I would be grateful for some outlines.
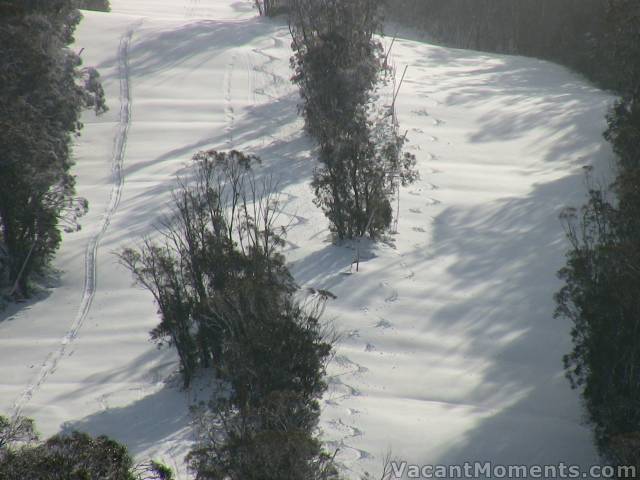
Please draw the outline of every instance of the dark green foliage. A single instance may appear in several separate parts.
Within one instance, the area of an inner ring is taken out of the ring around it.
[[[332,230],[341,238],[361,237],[367,235],[375,239],[388,229],[393,217],[390,199],[397,191],[398,185],[406,185],[413,182],[418,176],[415,166],[415,156],[402,151],[405,139],[397,134],[397,126],[381,116],[373,125],[363,117],[359,125],[354,125],[352,129],[321,149],[320,158],[324,165],[315,171],[312,184],[315,194],[314,203],[322,209],[331,223]]]
[[[0,467],[0,479],[13,480],[28,478],[47,480],[81,480],[98,479],[135,480],[130,472],[133,466],[131,458],[128,454],[126,448],[114,441],[102,436],[95,439],[84,433],[73,432],[67,435],[56,435],[40,445],[34,447],[28,446],[9,451],[5,454]]]
[[[638,127],[640,123],[640,109],[635,102],[625,100],[616,103],[608,118],[608,123],[609,127],[605,135],[606,139],[611,143],[618,157],[621,164],[627,169],[637,168],[640,155],[640,131]],[[639,94],[636,98],[640,98]]]
[[[380,27],[379,9],[376,2],[369,0],[357,0],[349,2],[342,0],[323,2],[316,0],[295,0],[291,2],[290,27],[294,55],[291,60],[294,73],[292,80],[299,88],[302,101],[301,108],[307,130],[322,145],[333,141],[347,129],[362,128],[361,119],[357,117],[365,107],[377,82],[383,59],[382,45],[373,36]]]
[[[306,130],[319,142],[321,166],[315,171],[312,186],[315,193],[315,203],[325,212],[333,232],[340,238],[360,237],[367,234],[375,238],[385,231],[391,223],[392,210],[389,198],[395,193],[400,182],[405,183],[415,179],[415,157],[401,151],[405,138],[399,135],[393,112],[381,111],[375,108],[377,86],[388,81],[390,73],[381,44],[374,36],[381,26],[379,2],[372,0],[332,0],[328,2],[316,0],[291,0],[290,5],[290,28],[294,53],[291,62],[294,73],[292,80],[299,88],[302,101],[300,109],[305,119]]]
[[[612,61],[603,64],[610,68],[615,79],[615,87],[628,99],[633,99],[637,101],[640,97],[640,38],[640,8],[637,2],[630,0],[609,0],[606,21],[604,25],[605,32],[601,36],[605,39],[600,41],[604,51],[601,55],[608,55]]]
[[[636,400],[640,394],[640,380],[636,373],[640,367],[640,332],[637,328],[637,322],[640,317],[640,256],[637,252],[640,245],[640,237],[625,231],[624,214],[610,204],[599,189],[591,188],[589,203],[583,208],[580,218],[567,218],[568,233],[572,246],[566,266],[559,273],[566,284],[555,297],[558,303],[557,316],[570,319],[573,323],[572,335],[574,350],[563,359],[573,386],[582,388],[588,413],[595,426],[596,437],[601,447],[605,448],[612,435],[636,430],[640,431],[640,408]]]
[[[640,468],[640,432],[632,432],[613,436],[609,444],[609,451],[614,452],[613,458],[618,465],[635,467],[636,469]]]
[[[111,10],[109,0],[77,0],[77,8],[88,10],[108,12]]]
[[[0,274],[0,281],[16,286],[12,293],[18,296],[28,295],[28,280],[31,273],[41,270],[51,258],[61,240],[60,229],[78,229],[77,218],[88,209],[85,201],[74,198],[74,177],[69,173],[72,165],[71,148],[73,137],[81,128],[79,117],[84,108],[92,107],[99,113],[105,109],[102,90],[95,70],[81,68],[81,59],[67,47],[73,40],[73,32],[81,17],[71,0],[51,0],[11,1],[0,1],[2,17],[0,24],[0,178],[0,244],[6,252],[4,263],[6,271]]]
[[[292,392],[274,392],[264,399],[258,407],[237,408],[223,401],[197,413],[200,441],[186,459],[197,480],[326,480],[339,478],[332,457],[323,451],[320,443],[311,433],[317,424],[319,412],[317,402],[309,403]]]
[[[173,480],[173,473],[165,466],[155,461],[135,466],[125,446],[105,436],[92,437],[84,433],[74,431],[69,433],[56,435],[43,442],[38,442],[32,419],[20,417],[10,420],[0,415],[0,480]]]
[[[197,413],[200,440],[186,459],[197,480],[249,479],[264,480],[275,479],[337,479],[337,470],[332,459],[323,449],[315,434],[320,411],[318,400],[327,387],[324,381],[325,365],[332,350],[330,338],[319,322],[327,292],[312,292],[314,297],[310,304],[300,305],[289,296],[282,307],[259,312],[238,308],[238,312],[229,316],[232,323],[228,333],[223,356],[224,371],[222,375],[233,388],[229,399],[215,403]]]
[[[578,212],[569,209],[564,218],[572,248],[567,255],[567,265],[558,273],[566,285],[556,294],[557,308],[555,316],[572,320],[573,351],[564,357],[567,374],[574,388],[581,388],[589,419],[593,425],[599,449],[607,459],[619,463],[632,462],[640,468],[637,452],[640,429],[640,350],[640,206],[640,151],[637,146],[640,135],[640,116],[638,110],[640,95],[640,76],[632,74],[640,67],[640,57],[630,58],[626,53],[640,49],[640,4],[617,0],[611,3],[609,38],[616,47],[616,55],[627,58],[628,83],[621,98],[608,116],[608,130],[604,133],[617,156],[617,175],[608,195],[605,189],[589,184],[589,202]]]
[[[294,391],[303,400],[312,401],[321,396],[326,386],[324,382],[325,364],[332,350],[332,346],[320,321],[320,315],[325,299],[321,296],[310,305],[303,306],[289,296],[284,297],[282,305],[270,303],[258,311],[251,306],[252,300],[241,294],[233,312],[229,311],[227,316],[229,327],[224,343],[224,350],[222,361],[222,377],[228,380],[233,388],[233,401],[239,405],[258,405],[274,391]]]

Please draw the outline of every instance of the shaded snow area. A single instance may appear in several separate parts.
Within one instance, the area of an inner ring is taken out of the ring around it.
[[[610,97],[561,67],[538,60],[437,47],[400,36],[391,54],[400,72],[409,65],[397,104],[400,129],[408,131],[408,149],[417,156],[421,180],[400,191],[398,231],[385,242],[364,245],[359,272],[350,271],[354,249],[331,244],[324,215],[313,205],[310,186],[315,151],[296,112],[297,92],[289,80],[290,39],[285,21],[257,19],[251,0],[112,0],[112,13],[86,12],[75,38],[86,64],[99,67],[111,110],[101,117],[84,116],[85,128],[75,150],[78,193],[89,199],[91,208],[79,233],[67,234],[55,262],[60,278],[36,301],[8,309],[0,323],[0,412],[33,416],[44,436],[69,427],[106,434],[126,443],[136,457],[161,457],[187,478],[182,461],[192,442],[188,404],[207,398],[205,381],[188,391],[180,390],[175,352],[152,345],[148,333],[159,321],[151,294],[132,285],[132,277],[112,254],[150,234],[167,208],[177,173],[185,172],[192,154],[204,148],[239,149],[259,155],[265,161],[258,174],[278,177],[283,196],[282,222],[292,223],[284,253],[299,284],[329,289],[339,297],[326,310],[343,335],[327,378],[330,388],[324,398],[321,427],[330,448],[340,447],[338,456],[353,479],[366,470],[377,472],[386,450],[411,463],[432,464],[483,460],[506,464],[593,463],[597,460],[589,429],[582,422],[580,400],[563,376],[561,356],[570,350],[569,325],[553,318],[553,294],[560,286],[555,274],[562,264],[566,243],[558,216],[563,206],[580,204],[585,199],[582,166],[595,165],[605,170],[611,154],[601,137]]]

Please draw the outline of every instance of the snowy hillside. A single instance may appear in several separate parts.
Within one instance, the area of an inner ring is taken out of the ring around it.
[[[344,336],[330,369],[330,389],[323,402],[323,438],[341,450],[338,457],[354,474],[377,470],[386,450],[410,462],[435,464],[482,460],[504,463],[593,463],[597,460],[589,429],[582,424],[579,399],[563,377],[561,356],[569,350],[569,326],[552,318],[556,271],[562,264],[566,244],[558,217],[562,207],[583,201],[582,168],[585,164],[606,166],[610,153],[601,136],[610,97],[561,67],[538,60],[442,48],[399,36],[391,56],[400,71],[409,65],[397,106],[401,128],[408,130],[409,148],[417,157],[421,180],[400,192],[398,232],[385,243],[368,246],[358,272],[349,273],[354,250],[330,244],[325,216],[313,204],[309,184],[314,166],[314,146],[303,132],[296,108],[297,92],[289,81],[290,34],[284,21],[257,18],[251,0],[112,0],[112,13],[86,12],[75,38],[86,64],[99,67],[111,110],[101,117],[85,116],[85,129],[76,149],[78,193],[89,199],[91,208],[81,232],[67,235],[54,263],[61,276],[43,298],[0,313],[0,412],[32,415],[45,436],[67,427],[106,434],[125,442],[135,455],[160,457],[180,468],[190,443],[188,404],[207,397],[198,389],[182,392],[174,378],[178,360],[171,349],[158,350],[147,334],[159,320],[150,293],[132,286],[132,277],[112,253],[154,233],[154,226],[166,210],[177,173],[184,170],[194,152],[207,148],[244,150],[263,157],[262,175],[275,174],[286,199],[282,219],[292,224],[285,253],[299,284],[330,289],[338,297],[327,310]]]

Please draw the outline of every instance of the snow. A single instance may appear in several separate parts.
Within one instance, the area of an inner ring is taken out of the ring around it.
[[[147,334],[159,320],[150,293],[132,285],[132,277],[112,253],[151,234],[168,205],[176,174],[184,171],[192,154],[204,148],[241,149],[260,155],[265,162],[259,174],[279,177],[284,201],[282,220],[293,223],[285,252],[299,284],[329,289],[338,296],[326,312],[344,334],[329,372],[330,388],[323,401],[322,433],[352,477],[366,470],[377,472],[386,449],[410,463],[433,464],[480,460],[506,464],[597,463],[589,428],[583,424],[579,398],[563,377],[561,356],[570,350],[569,324],[552,318],[554,293],[566,243],[558,216],[562,208],[585,200],[581,166],[595,165],[605,172],[611,153],[601,137],[605,112],[613,99],[562,67],[538,60],[437,47],[401,34],[391,54],[400,71],[409,66],[397,103],[400,126],[408,131],[409,148],[417,157],[422,180],[401,190],[398,232],[379,244],[364,243],[359,271],[350,268],[354,249],[330,244],[326,220],[313,203],[309,185],[314,165],[314,146],[304,133],[296,110],[297,92],[289,81],[289,32],[283,20],[257,19],[251,0],[112,0],[112,13],[86,12],[76,36],[86,64],[100,68],[111,111],[100,117],[85,115],[85,128],[75,150],[78,193],[91,202],[80,233],[67,234],[55,262],[60,276],[41,298],[5,310],[0,325],[0,412],[33,416],[45,437],[67,427],[105,434],[125,442],[137,457],[160,457],[180,470],[180,478],[187,478],[182,460],[190,445],[188,404],[206,398],[206,382],[189,391],[180,390],[175,353],[152,345]],[[86,252],[96,245],[95,264]]]

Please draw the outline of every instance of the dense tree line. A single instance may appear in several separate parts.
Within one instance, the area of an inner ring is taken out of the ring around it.
[[[279,204],[275,184],[269,179],[258,181],[252,171],[260,162],[259,158],[236,151],[225,152],[207,151],[195,155],[193,178],[180,178],[178,190],[173,194],[173,211],[160,228],[161,242],[146,240],[141,248],[124,250],[119,256],[139,283],[152,292],[159,308],[161,323],[151,334],[155,340],[173,345],[178,352],[186,388],[197,371],[207,367],[231,389],[228,396],[215,400],[198,413],[200,440],[187,460],[197,479],[288,479],[333,478],[332,460],[323,450],[315,435],[319,412],[318,400],[326,388],[324,380],[325,366],[332,352],[333,335],[321,318],[325,302],[332,294],[315,290],[302,297],[289,272],[280,250],[285,232],[277,224]]]
[[[391,80],[391,71],[387,63],[387,54],[375,34],[380,31],[381,21],[380,2],[373,0],[289,0],[289,22],[294,54],[290,62],[294,71],[292,81],[299,87],[301,99],[300,110],[305,120],[306,131],[318,141],[320,166],[315,170],[312,186],[315,193],[315,204],[322,208],[330,222],[331,229],[339,239],[358,237],[368,234],[375,239],[391,225],[393,215],[390,199],[396,192],[399,184],[407,184],[416,178],[415,157],[401,150],[406,138],[399,134],[393,107],[383,108],[376,102],[378,88]]]
[[[73,162],[71,149],[74,136],[83,128],[78,119],[83,108],[92,108],[98,113],[105,110],[103,94],[96,70],[81,67],[81,58],[68,47],[73,41],[73,32],[81,18],[73,0],[0,0],[0,155],[0,286],[9,286],[10,294],[19,297],[29,294],[29,279],[32,273],[42,271],[61,242],[61,229],[78,229],[77,218],[87,210],[86,202],[75,197],[74,178],[70,171]]]
[[[566,265],[559,273],[565,284],[557,294],[557,317],[572,320],[573,351],[564,358],[568,376],[574,387],[581,389],[588,416],[593,425],[598,447],[607,460],[621,464],[630,464],[640,467],[640,311],[640,3],[632,0],[615,0],[609,5],[607,35],[612,47],[611,53],[620,70],[622,96],[608,115],[608,128],[604,136],[610,143],[617,158],[614,183],[608,188],[602,188],[589,180],[589,202],[579,210],[571,209],[565,212],[564,219],[571,246]]]
[[[432,40],[449,46],[503,53],[531,56],[558,62],[580,72],[605,87],[618,89],[623,78],[619,69],[613,61],[606,22],[609,0],[388,0],[387,18],[425,31]]]
[[[170,469],[160,463],[154,461],[135,465],[125,446],[105,436],[92,437],[87,434],[76,431],[57,435],[40,442],[32,419],[21,417],[10,419],[0,416],[0,480],[156,480],[172,480],[174,477]]]

